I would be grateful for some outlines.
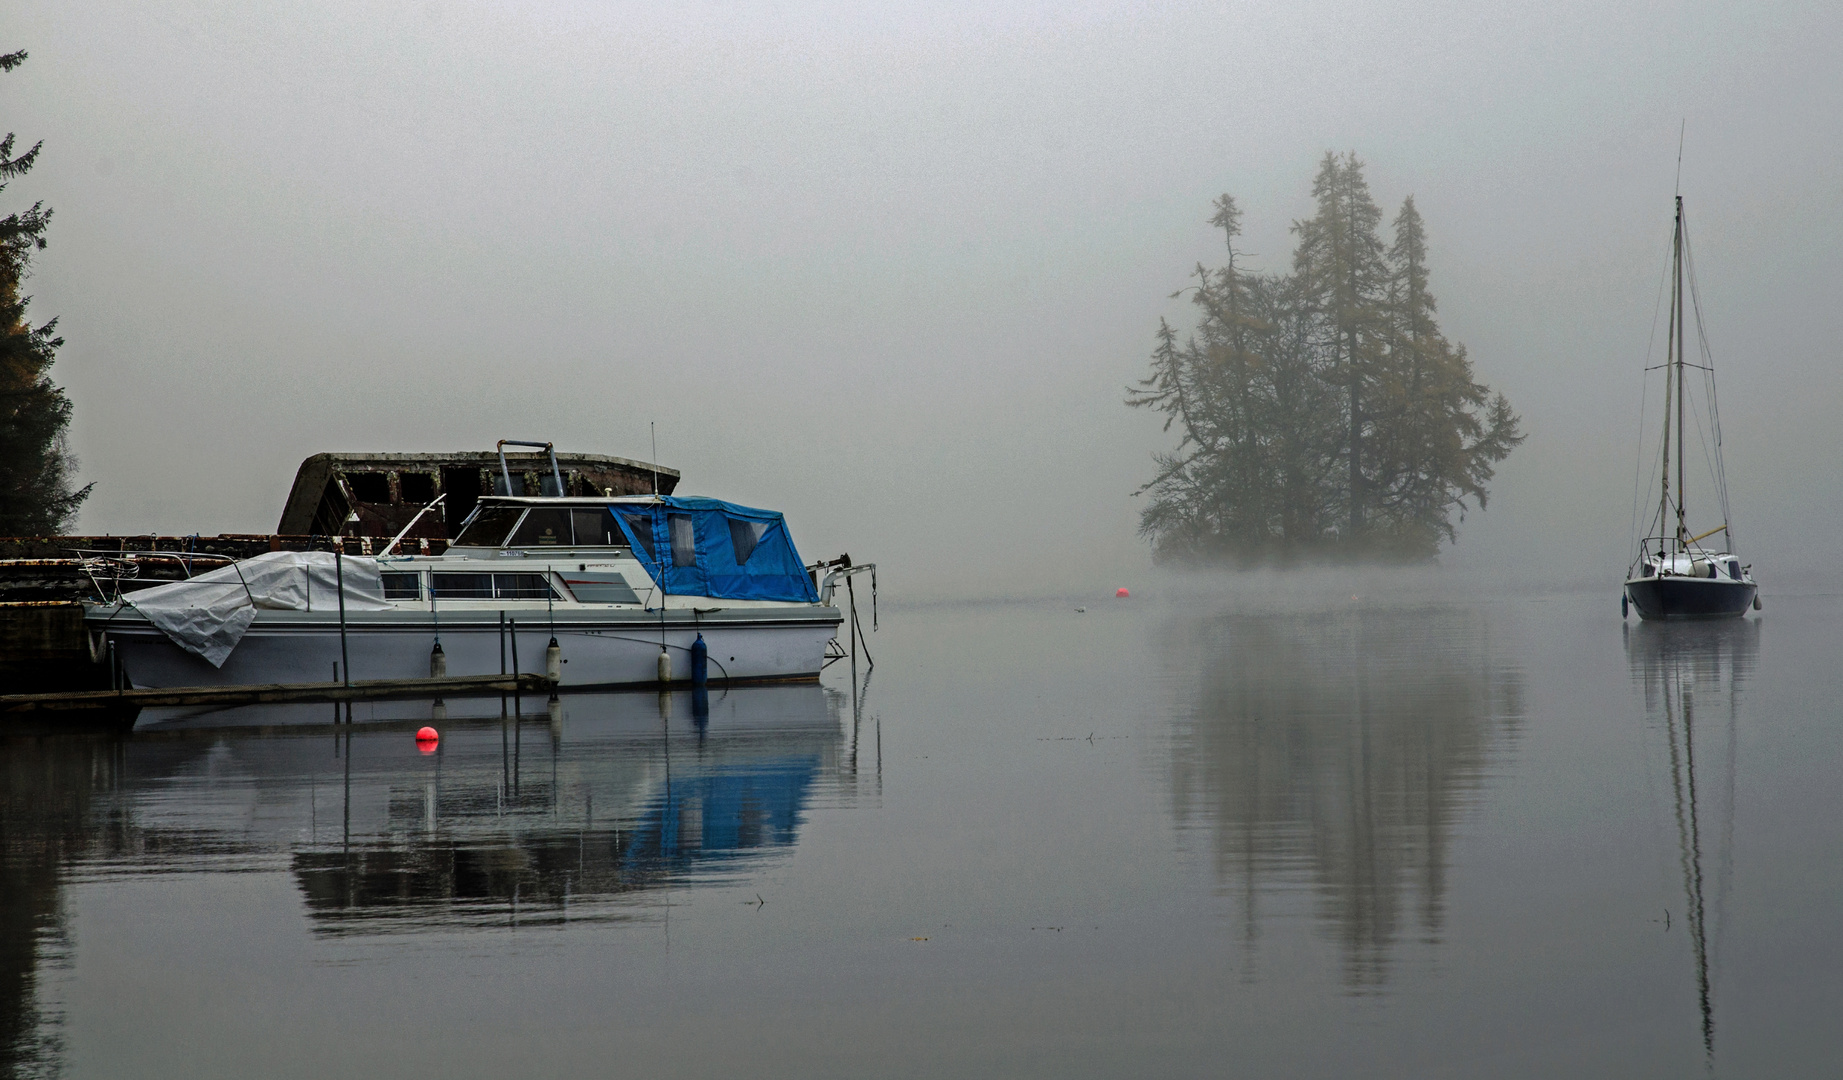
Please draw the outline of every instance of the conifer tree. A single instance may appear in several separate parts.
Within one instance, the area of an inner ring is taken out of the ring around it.
[[[1237,264],[1236,238],[1240,235],[1240,212],[1231,196],[1224,194],[1216,201],[1211,223],[1223,231],[1228,260],[1216,272],[1198,266],[1193,300],[1201,310],[1193,367],[1202,372],[1197,400],[1217,417],[1209,427],[1214,452],[1200,459],[1210,467],[1206,479],[1223,511],[1218,531],[1242,547],[1259,547],[1268,532],[1267,463],[1260,420],[1264,395],[1253,345],[1262,328],[1252,314],[1249,277]]]
[[[1272,329],[1260,316],[1262,282],[1241,269],[1235,242],[1240,233],[1240,212],[1230,195],[1218,198],[1211,223],[1223,231],[1229,259],[1219,270],[1197,266],[1190,298],[1200,311],[1196,332],[1181,343],[1169,325],[1162,322],[1151,375],[1129,391],[1129,404],[1167,412],[1166,431],[1176,422],[1183,427],[1177,452],[1158,457],[1159,475],[1148,487],[1162,493],[1149,511],[1148,528],[1195,555],[1222,547],[1244,552],[1260,550],[1272,540],[1276,508],[1272,480],[1273,456],[1268,419],[1273,407],[1262,342]]]
[[[65,434],[73,408],[62,390],[49,379],[49,370],[64,339],[56,336],[56,319],[34,328],[27,319],[26,308],[31,298],[20,293],[34,253],[46,247],[45,233],[52,213],[40,202],[0,219],[0,535],[47,535],[66,529],[92,487],[71,488],[77,464],[66,449]],[[0,191],[33,168],[43,141],[15,157],[15,135],[10,132],[0,139]],[[10,72],[27,58],[25,51],[0,55],[0,72]]]
[[[1468,496],[1484,508],[1495,467],[1523,437],[1507,401],[1476,382],[1464,346],[1450,343],[1437,326],[1435,301],[1429,290],[1424,223],[1409,195],[1393,223],[1395,237],[1387,255],[1390,273],[1387,298],[1386,361],[1382,364],[1376,428],[1379,443],[1373,454],[1377,507],[1394,542],[1406,550],[1430,550],[1457,535],[1448,509],[1463,513]]]
[[[1346,391],[1346,526],[1351,543],[1361,542],[1370,487],[1364,472],[1364,442],[1369,420],[1365,415],[1366,391],[1376,378],[1381,346],[1381,302],[1388,275],[1378,231],[1382,214],[1370,195],[1362,164],[1352,152],[1342,157],[1327,151],[1312,188],[1318,211],[1313,218],[1293,224],[1293,232],[1299,237],[1294,256],[1294,271],[1306,300],[1318,312],[1337,380]]]
[[[1264,419],[1274,446],[1279,523],[1277,553],[1283,560],[1322,553],[1336,541],[1340,508],[1346,504],[1340,479],[1347,476],[1344,440],[1347,430],[1340,405],[1344,397],[1335,372],[1319,350],[1323,332],[1296,276],[1264,276],[1256,293],[1271,333],[1265,339],[1262,359],[1272,393],[1272,405]]]

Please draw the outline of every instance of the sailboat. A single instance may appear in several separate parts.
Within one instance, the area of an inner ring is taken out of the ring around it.
[[[1642,619],[1730,618],[1761,607],[1751,569],[1733,553],[1712,362],[1704,335],[1686,229],[1682,195],[1675,196],[1675,225],[1672,247],[1672,288],[1665,370],[1665,398],[1660,490],[1656,513],[1628,570],[1622,596],[1622,616],[1634,606]],[[1695,536],[1690,533],[1686,493],[1686,420],[1696,419],[1704,449],[1709,450],[1721,523]],[[1705,382],[1710,429],[1701,431],[1700,416],[1688,414],[1686,369],[1699,369]],[[1694,308],[1701,364],[1686,360],[1686,307]],[[1714,535],[1721,534],[1722,548],[1702,545]],[[1675,480],[1672,485],[1673,435]]]

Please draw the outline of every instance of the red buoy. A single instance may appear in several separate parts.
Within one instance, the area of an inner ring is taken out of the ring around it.
[[[418,748],[422,753],[427,754],[433,753],[437,747],[439,739],[439,734],[435,728],[428,726],[424,726],[417,731],[415,737]]]
[[[1130,592],[1128,588],[1121,587],[1117,589],[1115,594],[1117,598],[1130,598]]]

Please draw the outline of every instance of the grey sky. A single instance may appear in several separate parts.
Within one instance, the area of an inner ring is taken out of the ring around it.
[[[1737,528],[1764,576],[1838,525],[1843,176],[1843,10],[1833,4],[1070,4],[710,3],[155,4],[14,1],[1,43],[32,58],[0,83],[0,128],[47,144],[39,167],[5,194],[10,206],[43,198],[57,213],[30,289],[68,339],[55,373],[77,403],[72,441],[97,489],[80,523],[95,532],[271,530],[299,459],[315,451],[480,449],[498,438],[549,438],[570,449],[647,457],[647,420],[659,422],[659,459],[685,471],[685,489],[786,510],[805,554],[876,558],[911,593],[1099,589],[1144,578],[1133,491],[1167,440],[1152,417],[1120,405],[1122,386],[1140,375],[1159,315],[1189,316],[1170,296],[1196,261],[1219,258],[1208,201],[1225,190],[1241,200],[1258,266],[1283,269],[1322,152],[1356,149],[1388,213],[1410,192],[1428,221],[1443,325],[1522,413],[1532,437],[1504,466],[1488,513],[1468,518],[1451,564],[1526,563],[1563,542],[1581,574],[1617,575],[1626,560],[1639,380],[1668,235],[1678,124],[1689,125],[1683,177],[1721,383]]]

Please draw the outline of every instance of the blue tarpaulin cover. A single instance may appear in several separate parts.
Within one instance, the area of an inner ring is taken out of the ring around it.
[[[732,599],[816,602],[819,596],[795,548],[781,513],[746,507],[711,498],[663,496],[653,503],[618,504],[611,508],[644,568],[668,593]]]

